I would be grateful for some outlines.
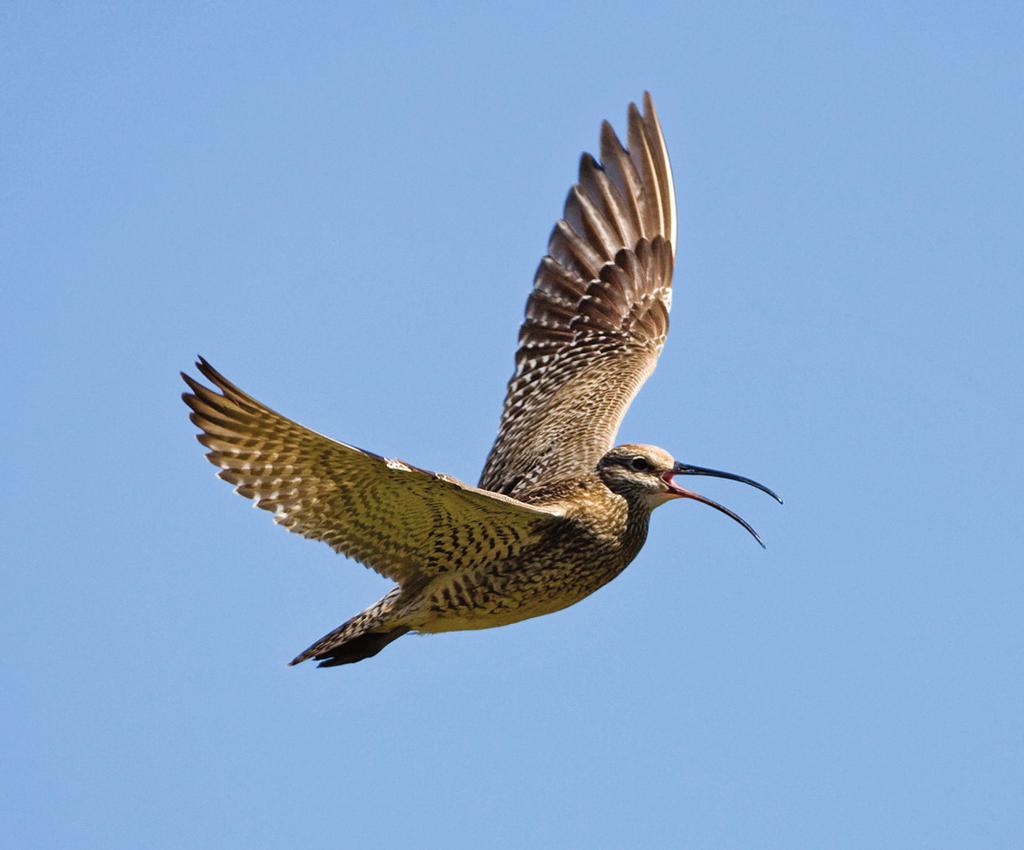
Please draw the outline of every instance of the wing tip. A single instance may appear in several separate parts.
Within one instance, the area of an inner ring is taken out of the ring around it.
[[[643,93],[643,103],[645,115],[655,117],[656,115],[656,111],[654,105],[653,98],[650,90],[645,89]]]

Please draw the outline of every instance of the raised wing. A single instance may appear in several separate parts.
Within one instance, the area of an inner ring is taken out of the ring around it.
[[[650,95],[645,93],[643,115],[633,103],[628,110],[628,150],[623,147],[607,121],[601,126],[601,164],[587,153],[580,159],[579,180],[566,199],[563,219],[557,222],[549,240],[548,252],[539,265],[520,332],[515,372],[509,383],[498,436],[486,462],[479,486],[506,495],[526,494],[535,481],[593,471],[600,457],[610,449],[629,404],[654,368],[667,335],[675,236],[675,200],[668,154]]]
[[[274,513],[275,521],[293,532],[322,541],[404,586],[459,567],[452,559],[458,550],[472,550],[476,557],[513,553],[536,538],[542,528],[560,514],[472,487],[446,475],[430,472],[337,442],[304,427],[266,407],[227,380],[200,357],[196,367],[220,392],[209,388],[182,374],[191,391],[181,397],[193,411],[189,419],[202,431],[196,438],[210,450],[206,456],[240,495],[253,500],[255,506]]]

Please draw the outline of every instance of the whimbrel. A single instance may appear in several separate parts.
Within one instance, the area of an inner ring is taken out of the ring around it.
[[[628,108],[627,150],[606,121],[600,133],[600,162],[586,153],[537,272],[519,335],[519,345],[498,432],[477,487],[333,440],[280,415],[231,383],[201,357],[196,365],[214,389],[182,374],[191,391],[183,394],[210,461],[220,468],[219,476],[290,531],[321,541],[398,583],[388,594],[297,655],[292,665],[313,657],[328,667],[364,660],[407,632],[429,633],[495,627],[558,611],[583,599],[621,573],[643,547],[653,509],[680,497],[708,504],[737,521],[760,542],[756,532],[734,512],[680,485],[673,476],[702,475],[737,480],[779,497],[759,483],[737,475],[678,462],[666,451],[648,444],[612,445],[630,402],[654,369],[668,332],[676,221],[674,192],[668,155],[651,97],[645,93],[643,114],[633,103]]]

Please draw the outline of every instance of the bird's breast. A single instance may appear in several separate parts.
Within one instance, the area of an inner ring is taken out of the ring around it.
[[[615,523],[589,521],[587,517],[576,515],[556,523],[538,540],[511,556],[488,561],[438,575],[424,591],[410,620],[412,626],[423,633],[496,627],[558,611],[583,599],[617,576],[635,557],[640,547],[627,528],[617,529]]]

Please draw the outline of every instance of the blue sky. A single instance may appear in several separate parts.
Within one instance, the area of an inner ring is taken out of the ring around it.
[[[238,848],[404,847],[1011,848],[1024,842],[1024,580],[1020,515],[1024,93],[1021,12],[1014,4],[652,4],[630,9],[620,4],[350,5],[7,4],[0,12],[0,244],[5,308],[0,315],[8,404],[4,425],[3,780],[0,827],[11,847]],[[177,373],[199,353],[267,404],[340,439],[474,481],[493,437],[526,292],[583,150],[594,150],[603,117],[622,127],[627,102],[654,92],[675,169],[680,222],[673,329],[658,371],[633,406],[620,438],[663,445],[685,461],[749,474],[784,494],[785,507],[734,483],[704,480],[701,490],[742,513],[766,538],[767,552],[721,515],[691,502],[661,508],[642,556],[611,585],[568,611],[501,630],[403,639],[369,662],[329,671],[284,666],[295,653],[385,591],[385,581],[323,547],[284,533],[213,477],[187,420]]]

